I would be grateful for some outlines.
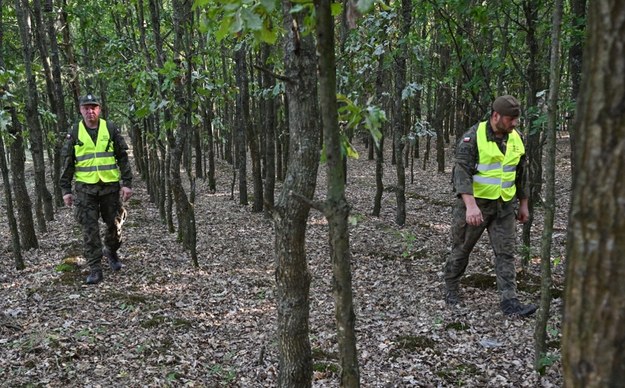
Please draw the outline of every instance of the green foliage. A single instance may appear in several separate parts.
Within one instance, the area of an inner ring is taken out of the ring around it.
[[[210,24],[212,20],[220,20],[219,25],[214,33],[216,40],[221,41],[229,36],[238,36],[242,34],[248,33],[252,34],[256,42],[261,42],[272,44],[276,42],[278,35],[278,31],[272,19],[273,14],[276,9],[276,0],[196,0],[194,3],[194,8],[201,9],[205,11],[200,24],[200,31],[207,33],[211,33]]]
[[[377,146],[379,146],[379,142],[382,137],[382,134],[380,128],[383,122],[386,121],[386,117],[385,112],[375,105],[371,105],[371,98],[367,103],[366,107],[361,107],[344,95],[338,94],[337,96],[339,121],[345,129],[353,130],[357,129],[359,125],[363,124],[366,129],[368,130]]]
[[[546,353],[548,354],[542,354],[540,358],[537,361],[537,370],[541,375],[545,374],[547,369],[557,362],[560,358],[559,354],[552,354]]]
[[[409,257],[414,247],[414,243],[416,242],[416,237],[412,232],[406,231],[401,231],[400,234],[404,241],[404,249],[402,253],[402,257],[405,258]]]

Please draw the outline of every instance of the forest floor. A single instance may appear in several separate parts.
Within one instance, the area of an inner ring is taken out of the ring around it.
[[[4,202],[0,225],[0,386],[101,387],[122,386],[275,387],[278,363],[272,222],[230,198],[231,167],[221,162],[217,167],[218,192],[209,194],[206,182],[198,182],[195,207],[198,238],[199,268],[193,268],[189,253],[182,250],[175,233],[168,233],[146,191],[145,184],[137,178],[124,233],[126,239],[120,251],[124,269],[114,274],[105,264],[104,281],[95,287],[83,284],[87,271],[81,252],[81,234],[69,208],[59,208],[46,233],[39,236],[40,249],[24,252],[27,269],[15,271]],[[347,193],[353,222],[350,231],[356,325],[362,387],[537,387],[561,386],[560,341],[564,257],[570,189],[569,138],[559,136],[557,148],[557,205],[552,251],[555,296],[548,325],[550,353],[545,361],[553,363],[542,376],[533,370],[535,318],[508,318],[500,312],[490,246],[486,234],[473,252],[463,283],[464,303],[458,308],[448,309],[443,300],[442,266],[448,252],[452,195],[450,182],[451,160],[448,149],[446,173],[437,173],[435,161],[415,160],[413,183],[407,183],[407,219],[404,227],[395,225],[395,193],[388,189],[384,194],[381,217],[371,216],[375,187],[375,161],[367,160],[365,147],[358,143],[361,159],[349,160]],[[310,295],[310,337],[314,360],[313,387],[338,387],[338,360],[331,285],[332,273],[328,250],[328,226],[322,214],[312,209],[307,234],[307,252],[312,280]],[[532,234],[532,261],[518,277],[520,300],[537,303],[540,296],[538,281],[542,208],[538,207]],[[316,199],[325,198],[325,165],[320,165]],[[395,170],[387,156],[384,181],[387,188],[394,186]]]

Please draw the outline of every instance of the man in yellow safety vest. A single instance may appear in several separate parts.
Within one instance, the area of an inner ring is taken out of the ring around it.
[[[90,270],[86,284],[96,284],[103,280],[101,261],[103,255],[107,257],[111,268],[118,272],[122,266],[117,251],[122,241],[121,229],[126,215],[122,202],[128,200],[132,195],[132,174],[127,151],[128,147],[118,128],[100,118],[101,109],[99,100],[93,94],[87,94],[79,99],[81,115],[83,119],[71,129],[67,136],[62,152],[62,171],[60,182],[64,202],[66,206],[75,206],[75,215],[83,230],[84,255]],[[106,224],[103,244],[100,235],[99,218]],[[72,182],[75,178],[75,195],[72,191]]]
[[[516,197],[519,203],[516,219],[523,223],[529,219],[528,198],[524,182],[525,166],[525,150],[522,138],[515,128],[518,124],[521,110],[517,99],[509,95],[499,96],[493,103],[490,118],[477,124],[467,131],[459,141],[457,146],[453,174],[453,183],[457,197],[453,212],[452,229],[452,250],[446,261],[444,272],[446,286],[445,301],[451,306],[461,303],[459,284],[468,264],[469,255],[483,233],[487,228],[495,257],[495,270],[498,290],[500,294],[500,307],[505,315],[526,317],[534,313],[537,308],[534,304],[525,305],[519,302],[516,291],[515,250],[515,223]]]

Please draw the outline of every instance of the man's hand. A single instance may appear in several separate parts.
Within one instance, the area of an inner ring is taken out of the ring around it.
[[[517,215],[517,220],[521,223],[526,223],[529,219],[528,199],[520,199],[520,204]]]
[[[63,197],[64,204],[68,207],[70,207],[73,205],[74,201],[74,199],[73,194],[69,193],[70,194],[65,194]]]
[[[462,198],[465,204],[466,208],[466,223],[472,226],[476,226],[480,225],[483,221],[483,216],[481,211],[477,204],[473,195],[463,193]]]
[[[127,201],[132,195],[132,189],[127,187],[122,187],[121,190],[121,198],[123,202]]]

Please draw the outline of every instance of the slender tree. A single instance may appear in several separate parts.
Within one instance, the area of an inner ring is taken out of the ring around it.
[[[335,301],[335,313],[337,328],[337,336],[341,367],[340,383],[342,387],[359,387],[359,372],[356,345],[356,337],[354,329],[356,319],[353,306],[351,274],[351,256],[348,225],[349,205],[345,196],[345,174],[338,121],[336,94],[336,73],[334,35],[334,19],[331,14],[331,0],[315,0],[317,24],[317,49],[319,64],[319,90],[327,168],[327,198],[323,209],[329,225],[330,255],[332,259],[333,275],[333,290]]]
[[[304,35],[302,29],[305,25],[303,12],[291,12],[295,4],[288,0],[282,0],[283,26],[285,32],[284,47],[285,92],[288,103],[289,155],[285,180],[274,209],[275,253],[276,268],[275,272],[277,296],[279,366],[278,387],[306,388],[311,386],[312,362],[309,334],[309,291],[311,278],[306,257],[305,240],[310,203],[300,198],[312,199],[315,191],[319,161],[320,127],[317,97],[317,87],[315,45],[311,34]]]
[[[247,178],[247,153],[246,148],[247,130],[250,126],[249,113],[249,99],[246,54],[246,45],[242,42],[240,46],[235,52],[236,74],[236,83],[239,90],[236,101],[236,140],[235,144],[236,154],[236,171],[239,177],[239,204],[244,205],[248,205]]]
[[[43,136],[38,113],[38,94],[37,85],[34,73],[32,69],[32,56],[31,33],[29,27],[30,24],[28,16],[28,0],[15,0],[16,12],[22,44],[22,52],[24,60],[26,80],[27,80],[28,92],[25,105],[25,114],[30,134],[29,141],[34,168],[36,200],[35,212],[39,230],[41,232],[47,232],[47,221],[53,220],[53,211],[52,196],[46,186]]]
[[[405,196],[406,186],[405,167],[403,157],[403,153],[405,146],[405,136],[408,116],[403,97],[403,91],[406,85],[407,63],[408,48],[407,47],[407,38],[410,31],[412,16],[412,4],[411,0],[401,0],[399,16],[400,14],[399,43],[395,55],[395,91],[394,95],[395,101],[392,119],[394,135],[393,139],[395,156],[397,184],[395,192],[396,196],[396,216],[395,220],[398,225],[404,226],[406,217],[406,200]]]
[[[535,358],[534,363],[535,369],[541,371],[546,366],[545,361],[547,350],[546,340],[547,336],[547,322],[549,318],[551,299],[551,289],[552,283],[551,276],[551,250],[555,212],[555,183],[556,133],[558,109],[558,97],[560,93],[560,41],[563,7],[562,0],[556,0],[554,4],[552,22],[550,71],[550,80],[548,104],[548,124],[545,133],[545,163],[544,170],[545,174],[544,221],[541,245],[541,299],[536,321],[534,334],[535,346]]]
[[[625,174],[625,48],[622,41],[625,34],[625,8],[620,0],[607,0],[589,2],[588,35],[584,51],[583,76],[575,119],[577,175],[575,181],[568,229],[565,304],[562,347],[564,383],[568,387],[619,387],[625,380],[625,265],[625,216],[625,185],[623,181]]]
[[[186,0],[174,0],[173,6],[174,10],[173,16],[174,34],[174,52],[181,54],[175,60],[179,73],[174,92],[174,97],[180,109],[178,113],[179,121],[179,129],[175,137],[170,141],[175,145],[172,149],[172,158],[170,167],[171,183],[176,209],[176,213],[178,220],[178,235],[183,244],[191,253],[194,266],[198,266],[196,247],[195,211],[192,203],[183,187],[180,172],[180,168],[182,161],[182,156],[191,131],[191,107],[192,100],[190,95],[191,69],[191,51],[189,35],[192,25],[192,19],[193,15],[190,2]],[[191,191],[193,191],[193,182],[191,182]]]
[[[20,235],[14,211],[14,205],[7,161],[6,156],[4,140],[3,139],[6,128],[0,128],[0,171],[2,175],[6,206],[7,217],[12,240],[15,268],[21,270],[25,268],[25,264],[23,260],[20,242]],[[4,24],[3,1],[0,0],[0,69],[5,70],[4,51]],[[4,101],[7,97],[5,92],[8,86],[2,85],[3,92],[0,95],[0,101],[2,101],[2,111],[0,111],[0,117],[7,114],[4,108]],[[2,119],[2,122],[10,121]]]

